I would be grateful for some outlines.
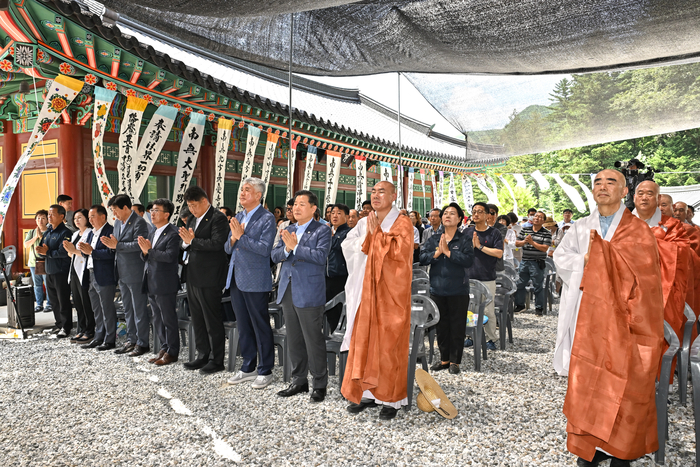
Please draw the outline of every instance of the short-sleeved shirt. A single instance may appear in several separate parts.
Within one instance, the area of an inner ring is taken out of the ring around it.
[[[551,246],[552,242],[552,235],[546,228],[542,227],[536,233],[532,226],[528,227],[523,227],[518,237],[518,241],[524,241],[527,235],[530,235],[535,243]],[[542,251],[538,250],[533,246],[526,242],[522,247],[523,249],[523,255],[522,260],[524,261],[545,260],[547,256],[547,251]]]
[[[481,281],[494,281],[496,278],[496,266],[499,259],[489,255],[475,248],[475,254],[472,266],[469,270],[469,278]],[[500,232],[496,229],[492,227],[488,227],[485,231],[476,231],[480,243],[485,247],[503,250],[503,238]],[[470,224],[464,231],[471,239],[476,226]]]

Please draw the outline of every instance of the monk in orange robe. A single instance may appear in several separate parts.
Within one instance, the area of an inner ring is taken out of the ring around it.
[[[579,457],[577,466],[596,466],[603,460],[612,457],[616,466],[630,465],[630,461],[658,449],[655,397],[655,381],[660,361],[663,339],[663,293],[657,241],[645,222],[632,215],[621,203],[627,192],[623,175],[615,170],[604,170],[597,174],[594,183],[593,195],[597,205],[602,236],[591,229],[581,284],[581,299],[570,359],[568,387],[563,410],[567,418],[568,450]],[[615,228],[612,236],[606,233]]]
[[[680,221],[688,236],[691,251],[689,261],[689,283],[686,301],[692,308],[697,318],[700,317],[700,228],[686,223],[688,211],[687,204],[683,202],[677,202],[673,205],[674,217]],[[697,335],[697,331],[694,327],[693,341]]]
[[[700,228],[697,227],[687,222],[688,207],[686,203],[682,202],[676,202],[674,205],[674,217],[680,221],[687,232],[691,248],[700,256]]]
[[[659,252],[664,304],[664,319],[672,326],[678,337],[679,341],[683,342],[683,329],[687,319],[684,313],[689,284],[688,279],[691,250],[685,228],[679,220],[662,214],[658,206],[660,186],[652,181],[644,181],[637,186],[634,197],[635,209],[632,213],[646,222],[652,230],[656,238]],[[674,358],[670,382],[672,384],[676,362]],[[668,343],[664,342],[662,353],[668,348]]]
[[[373,212],[359,222],[343,243],[343,250],[349,270],[348,282],[346,286],[348,322],[347,332],[351,332],[347,364],[342,386],[342,395],[352,403],[347,410],[352,413],[358,413],[366,408],[382,405],[379,419],[389,420],[395,417],[398,409],[407,403],[407,379],[411,310],[412,253],[414,246],[413,226],[408,217],[399,215],[399,211],[391,205],[397,197],[394,185],[389,182],[380,182],[373,187],[371,197]],[[358,304],[353,306],[349,296],[362,297]],[[357,285],[362,277],[361,292]]]

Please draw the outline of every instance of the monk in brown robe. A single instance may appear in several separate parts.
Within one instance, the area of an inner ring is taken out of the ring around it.
[[[399,211],[391,205],[397,198],[394,186],[391,182],[379,182],[372,188],[371,201],[374,211],[358,222],[353,235],[349,234],[343,244],[343,251],[349,266],[349,274],[346,295],[362,296],[355,314],[348,296],[348,329],[351,333],[347,364],[342,386],[342,395],[352,403],[347,409],[352,413],[358,413],[366,408],[381,405],[380,419],[388,420],[395,417],[398,409],[407,403],[407,378],[411,309],[411,288],[414,239],[413,226],[408,217],[399,215]],[[362,274],[361,291],[357,290],[359,283]]]
[[[674,205],[674,217],[680,221],[685,229],[688,236],[691,248],[700,256],[700,228],[697,227],[687,222],[688,207],[686,203],[682,202],[676,202]]]
[[[686,223],[688,210],[686,202],[677,202],[673,205],[674,211],[674,217],[680,221],[687,234],[691,251],[689,261],[688,283],[689,283],[686,301],[692,308],[697,318],[700,317],[700,228]],[[693,341],[697,335],[697,328],[694,328],[693,337]]]
[[[660,194],[658,200],[659,198],[659,208],[662,214],[670,217],[674,217],[673,206],[673,200],[671,196],[667,194]]]
[[[688,292],[688,277],[690,256],[691,252],[686,231],[679,220],[662,214],[658,206],[660,186],[653,181],[644,181],[637,186],[634,197],[635,209],[633,213],[648,224],[656,238],[659,252],[664,304],[664,318],[673,328],[681,343],[683,339],[683,329],[687,319],[684,313],[686,299]],[[674,358],[670,382],[672,384],[676,362]],[[668,347],[668,343],[664,342],[663,353]]]
[[[621,203],[627,192],[623,175],[615,170],[604,170],[596,175],[593,192],[603,236],[591,229],[580,290],[582,294],[570,359],[568,387],[563,410],[567,418],[568,450],[579,457],[577,466],[597,466],[602,460],[614,457],[611,466],[629,466],[631,460],[657,450],[658,446],[655,399],[655,381],[660,361],[663,338],[663,296],[659,258],[656,239],[646,223],[633,215]],[[609,230],[615,228],[609,241],[603,240]]]

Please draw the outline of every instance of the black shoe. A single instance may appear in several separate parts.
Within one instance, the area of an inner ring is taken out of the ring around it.
[[[446,369],[450,367],[449,361],[448,363],[443,363],[440,361],[438,361],[430,367],[430,370],[434,372],[440,371]]]
[[[312,390],[312,392],[310,396],[310,401],[313,402],[322,402],[325,398],[327,392],[326,388],[317,388]]]
[[[35,312],[39,312],[43,311],[43,307],[41,306],[36,306],[34,310]]]
[[[380,420],[390,420],[396,417],[398,410],[394,408],[387,406],[383,406],[380,412],[379,417]]]
[[[92,340],[90,343],[82,345],[81,346],[82,349],[92,349],[97,347],[101,345],[103,343],[100,341],[96,340]]]
[[[460,373],[460,366],[461,365],[452,363],[450,364],[449,365],[449,373],[455,375]]]
[[[226,368],[223,364],[217,364],[212,361],[209,361],[205,366],[200,369],[200,373],[205,374],[211,374],[222,371]]]
[[[117,346],[116,345],[115,343],[104,343],[100,345],[97,348],[98,351],[104,351],[108,350],[113,349]]]
[[[135,349],[136,345],[132,343],[126,342],[123,347],[115,351],[115,354],[126,354],[131,352]]]
[[[78,333],[70,339],[70,343],[73,344],[75,344],[79,342],[79,338],[80,340],[83,336],[83,333]]]
[[[142,347],[138,345],[136,345],[134,349],[129,354],[129,356],[135,357],[140,356],[145,354],[150,351],[149,347]]]
[[[197,370],[203,368],[208,362],[208,358],[201,358],[195,360],[191,362],[187,362],[183,364],[184,367],[189,370]]]
[[[290,397],[302,393],[308,393],[309,389],[308,382],[301,385],[291,384],[285,389],[278,392],[277,395],[281,397]]]
[[[516,305],[513,312],[518,313],[522,311],[525,310],[525,306]]]
[[[631,465],[631,460],[626,460],[620,459],[613,457],[610,463],[610,467],[630,467]]]
[[[467,338],[464,343],[464,347],[466,348],[471,347],[474,345],[473,340],[471,338]]]
[[[543,309],[541,308],[536,308],[535,313],[536,316],[543,316]]]
[[[497,350],[497,348],[494,342],[492,341],[488,341],[486,344],[487,351],[488,350],[493,351]]]
[[[347,411],[353,414],[357,414],[363,411],[368,408],[373,408],[378,406],[374,399],[363,399],[359,404],[353,403],[351,401],[350,405],[346,407]]]
[[[83,336],[78,339],[76,339],[76,343],[80,344],[84,343],[88,343],[92,341],[94,337],[94,334],[83,334]]]
[[[577,467],[598,467],[599,463],[610,458],[611,457],[601,451],[596,450],[596,452],[592,461],[587,461],[581,458],[578,458],[577,463]]]
[[[48,313],[54,312],[53,311],[53,310],[51,306],[46,306],[45,308],[44,306],[43,312]]]

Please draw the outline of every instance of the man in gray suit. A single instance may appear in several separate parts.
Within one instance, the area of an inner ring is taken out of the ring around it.
[[[122,301],[124,307],[127,325],[127,341],[123,347],[114,352],[118,354],[128,354],[132,356],[140,356],[149,351],[149,331],[150,319],[147,304],[147,296],[142,291],[142,282],[144,267],[144,262],[141,256],[141,250],[137,242],[138,237],[148,238],[148,226],[146,221],[131,210],[131,199],[126,194],[117,194],[109,200],[108,205],[117,219],[114,226],[114,234],[108,237],[104,236],[100,239],[106,246],[116,251],[116,266]]]
[[[310,398],[313,403],[325,400],[328,375],[325,338],[322,332],[325,300],[326,296],[324,271],[331,244],[331,228],[313,219],[318,203],[316,195],[310,191],[302,190],[295,193],[294,216],[297,222],[281,232],[281,240],[276,246],[271,255],[273,262],[282,264],[278,294],[278,303],[282,303],[286,323],[289,355],[292,368],[292,381],[289,387],[277,393],[280,397],[288,397],[309,391],[307,375],[310,371],[313,378],[313,389]]]

